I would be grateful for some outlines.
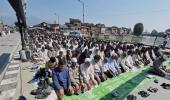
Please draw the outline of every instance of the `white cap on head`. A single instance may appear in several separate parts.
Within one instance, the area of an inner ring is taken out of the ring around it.
[[[91,59],[90,58],[86,58],[85,61],[86,62],[91,62]]]
[[[115,53],[114,49],[112,52],[111,50],[111,55],[115,54]]]
[[[78,44],[78,42],[75,42],[75,44]]]
[[[89,51],[93,51],[93,49],[89,49]]]
[[[73,58],[72,57],[71,62],[77,62],[77,58]]]
[[[97,50],[99,50],[99,47],[94,48]]]
[[[47,45],[50,47],[48,48],[53,48],[53,46],[51,45]]]
[[[116,51],[113,51],[111,52],[112,56],[116,56],[118,55],[114,52]]]
[[[60,52],[64,52],[65,51],[61,48],[60,47]]]

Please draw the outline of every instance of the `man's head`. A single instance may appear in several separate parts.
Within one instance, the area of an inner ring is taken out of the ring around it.
[[[89,67],[91,62],[90,58],[86,58],[84,64],[85,62],[86,67]]]
[[[55,63],[56,62],[56,58],[55,57],[51,57],[50,60],[50,62]]]
[[[64,68],[65,66],[65,62],[63,60],[59,60],[58,67],[60,68]]]
[[[115,59],[119,56],[114,52],[113,51],[111,56],[113,60],[114,59]]]
[[[95,62],[99,62],[101,58],[99,55],[95,55],[94,58]]]
[[[100,51],[98,47],[97,47],[95,51],[95,52],[97,55]]]
[[[133,53],[130,49],[127,53],[127,55],[131,55],[131,57]]]
[[[63,55],[63,50],[60,50],[59,53],[59,55]]]
[[[76,67],[77,62],[77,58],[72,58],[71,61],[73,66],[71,67]]]
[[[103,61],[105,62],[103,63],[108,63],[108,58],[105,57]]]
[[[45,46],[42,46],[42,47],[41,51],[44,52],[45,50]]]
[[[48,45],[48,50],[52,50],[53,48],[53,47]]]
[[[67,51],[67,54],[70,54],[71,52],[71,50],[69,48]]]
[[[128,55],[124,52],[123,54],[122,54],[123,59],[124,58]]]

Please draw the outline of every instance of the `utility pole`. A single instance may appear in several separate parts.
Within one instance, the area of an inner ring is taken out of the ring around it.
[[[59,15],[58,18],[58,24],[60,24],[59,19]]]
[[[83,24],[84,22],[85,13],[84,15],[85,8],[85,3],[83,1],[79,0],[78,1],[82,4],[83,10]]]
[[[58,17],[58,25],[60,23],[59,18],[59,14]],[[54,13],[55,17],[56,17],[56,15],[58,14]],[[56,23],[56,20],[55,21]]]

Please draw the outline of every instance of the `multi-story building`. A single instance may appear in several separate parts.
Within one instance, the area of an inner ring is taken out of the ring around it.
[[[119,33],[119,28],[117,26],[113,26],[111,27],[112,33],[111,31],[112,35],[118,35]]]
[[[105,25],[100,23],[95,25],[97,27],[98,27],[102,28],[106,26]]]
[[[120,34],[126,35],[131,34],[131,29],[129,28],[121,27],[120,30]]]
[[[34,27],[45,29],[48,31],[51,31],[49,32],[55,33],[59,32],[59,24],[54,24],[56,23],[52,24],[51,24],[44,22],[41,23],[33,26]]]
[[[112,34],[112,28],[111,27],[107,27],[105,31],[105,34]]]
[[[90,28],[86,26],[81,26],[80,31],[81,33],[85,34],[89,34],[90,32]]]
[[[70,18],[70,22],[69,23],[65,23],[66,26],[71,30],[75,31],[79,31],[84,34],[89,34],[93,33],[98,34],[107,34],[118,35],[125,34],[129,34],[131,33],[131,29],[123,27],[120,28],[116,26],[108,27],[107,27],[103,24],[100,23],[95,25],[92,23],[81,23],[81,20],[77,19]]]
[[[106,27],[102,27],[101,30],[101,34],[105,34],[106,30]]]

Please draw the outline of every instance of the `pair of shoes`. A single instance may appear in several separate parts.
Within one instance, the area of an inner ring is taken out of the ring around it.
[[[161,86],[165,89],[166,89],[170,90],[170,84],[163,83],[159,86]]]
[[[41,88],[37,88],[39,89],[32,90],[30,94],[33,95],[37,95],[41,93],[42,89]]]
[[[52,93],[48,91],[49,90],[44,89],[41,91],[42,92],[38,94],[34,97],[37,99],[45,99]]]
[[[48,96],[48,94],[39,94],[35,96],[35,98],[40,99],[46,99]]]
[[[140,95],[142,95],[140,96],[145,98],[149,96],[150,94],[145,91],[141,91],[137,93]]]
[[[147,89],[149,92],[155,93],[159,90],[156,88],[151,87]]]
[[[133,95],[128,95],[127,98],[127,100],[137,100],[137,97]]]

